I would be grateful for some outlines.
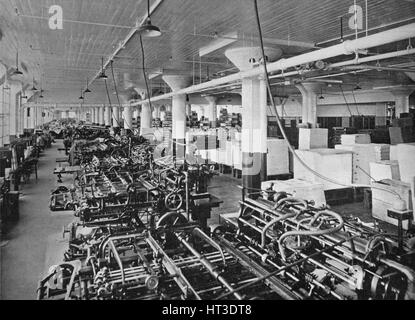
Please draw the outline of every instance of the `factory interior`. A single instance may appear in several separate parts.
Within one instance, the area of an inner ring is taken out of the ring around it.
[[[0,0],[0,300],[415,300],[415,8],[414,0]]]

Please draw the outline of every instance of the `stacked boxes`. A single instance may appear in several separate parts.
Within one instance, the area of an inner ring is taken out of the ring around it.
[[[358,184],[363,184],[368,185],[370,182],[370,162],[376,162],[385,160],[389,160],[390,149],[390,145],[386,144],[377,144],[372,143],[368,144],[363,144],[341,145],[336,145],[335,148],[339,150],[345,150],[353,152],[353,162],[352,166],[353,170],[353,183]]]

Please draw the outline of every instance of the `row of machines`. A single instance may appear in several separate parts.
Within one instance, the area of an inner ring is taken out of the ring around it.
[[[185,300],[249,300],[256,299],[321,300],[352,300],[367,299],[386,300],[415,299],[415,240],[405,235],[398,236],[367,225],[356,218],[342,216],[328,208],[315,208],[313,203],[282,192],[270,192],[260,197],[252,195],[243,188],[239,212],[220,214],[220,225],[207,225],[212,209],[222,202],[207,191],[214,168],[203,165],[191,165],[185,161],[168,156],[155,159],[152,145],[145,141],[138,145],[125,144],[126,158],[121,157],[121,153],[93,155],[87,160],[82,158],[82,171],[75,184],[80,199],[75,208],[76,221],[63,230],[69,234],[69,246],[62,263],[52,266],[46,276],[39,282],[38,299],[121,300],[125,299],[160,300],[180,299]],[[119,160],[114,164],[114,157],[131,160],[126,162]]]

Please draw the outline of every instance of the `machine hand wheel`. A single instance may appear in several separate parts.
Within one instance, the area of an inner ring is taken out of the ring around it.
[[[183,198],[182,195],[176,192],[172,192],[165,197],[165,205],[167,209],[171,211],[175,211],[179,210],[182,206],[183,202]]]

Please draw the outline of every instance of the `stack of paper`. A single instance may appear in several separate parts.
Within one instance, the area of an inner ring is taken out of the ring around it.
[[[344,145],[364,144],[369,144],[371,141],[370,135],[366,134],[343,134],[345,135],[341,135],[341,144]]]
[[[370,162],[375,162],[385,160],[389,160],[390,145],[386,144],[377,144],[372,143],[368,144],[341,145],[335,145],[335,149],[342,150],[347,150],[353,152],[353,178],[352,180],[354,184],[369,184],[371,179],[370,176],[370,168],[369,166]]]
[[[294,178],[306,180],[323,184],[324,186],[324,190],[341,189],[351,185],[352,181],[352,152],[344,150],[328,149],[316,149],[312,150],[297,150],[296,152],[306,165],[323,176],[335,181],[337,183],[333,183],[319,177],[309,170],[294,157]]]

